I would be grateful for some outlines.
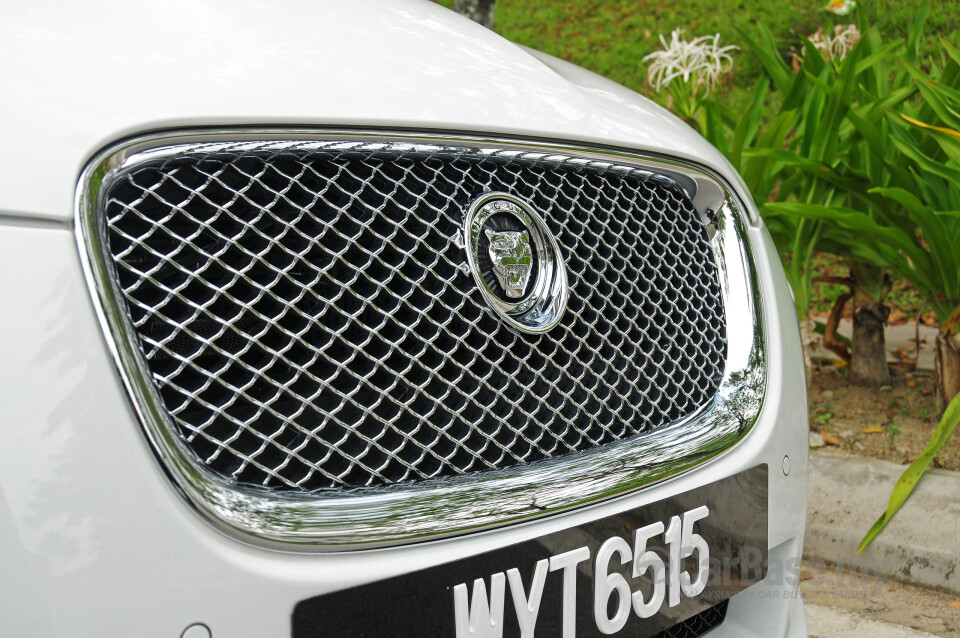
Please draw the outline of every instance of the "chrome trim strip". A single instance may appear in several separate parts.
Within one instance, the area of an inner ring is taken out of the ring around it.
[[[72,220],[68,220],[22,214],[9,213],[4,211],[0,211],[0,226],[16,227],[63,231],[64,230],[70,230],[72,226]]]
[[[290,551],[341,551],[389,546],[452,536],[546,516],[623,495],[680,474],[726,452],[753,428],[762,407],[766,380],[765,332],[757,272],[749,246],[747,217],[732,188],[699,167],[631,153],[538,142],[385,132],[269,130],[243,130],[159,134],[138,138],[107,149],[94,158],[80,176],[76,199],[76,233],[81,258],[105,337],[144,430],[165,470],[190,504],[218,529],[252,544]],[[481,150],[489,146],[570,154],[666,174],[683,185],[712,230],[711,239],[719,268],[727,325],[728,352],[723,380],[713,401],[699,412],[670,425],[582,453],[494,471],[405,485],[344,491],[336,495],[279,494],[230,483],[196,462],[166,421],[168,417],[150,379],[132,327],[121,303],[104,240],[105,230],[97,199],[113,172],[176,144],[209,142],[228,139],[231,143],[244,140],[341,140],[470,146]]]

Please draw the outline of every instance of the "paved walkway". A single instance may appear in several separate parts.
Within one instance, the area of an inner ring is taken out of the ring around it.
[[[867,619],[860,615],[841,609],[816,605],[806,605],[810,638],[942,638],[942,634],[933,634],[919,631],[906,627]]]
[[[960,597],[952,593],[914,586],[895,581],[883,574],[871,573],[808,559],[803,563],[804,577],[801,587],[807,612],[810,635],[820,638],[851,637],[885,638],[889,636],[912,638],[935,636],[942,638],[960,638],[960,608],[950,606]]]

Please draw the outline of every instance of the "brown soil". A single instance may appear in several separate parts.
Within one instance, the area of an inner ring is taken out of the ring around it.
[[[892,384],[878,389],[855,386],[848,383],[843,370],[831,367],[825,367],[814,371],[811,381],[809,395],[810,430],[820,432],[827,431],[837,438],[839,446],[828,446],[831,450],[855,456],[883,459],[908,465],[924,450],[939,420],[935,390],[935,380],[933,372],[895,373]],[[960,427],[934,460],[933,467],[960,470]],[[881,432],[865,431],[872,428],[882,428]]]

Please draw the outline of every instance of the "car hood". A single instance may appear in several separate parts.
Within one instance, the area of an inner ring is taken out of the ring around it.
[[[563,61],[521,47],[427,0],[388,0],[347,3],[290,0],[286,2],[182,0],[149,3],[103,0],[78,3],[21,3],[8,9],[0,30],[0,79],[7,95],[0,120],[4,150],[0,157],[0,213],[66,222],[72,218],[76,179],[96,151],[119,139],[154,130],[225,126],[355,127],[512,136],[620,147],[693,160],[736,180],[735,172],[717,151],[680,120],[636,93]]]

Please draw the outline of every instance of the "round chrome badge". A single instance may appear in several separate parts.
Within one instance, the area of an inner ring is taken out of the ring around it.
[[[543,333],[559,323],[566,306],[568,291],[567,278],[557,242],[542,219],[529,204],[511,195],[500,193],[487,193],[473,202],[466,216],[464,234],[469,267],[485,299],[496,314],[513,327],[528,333]]]

